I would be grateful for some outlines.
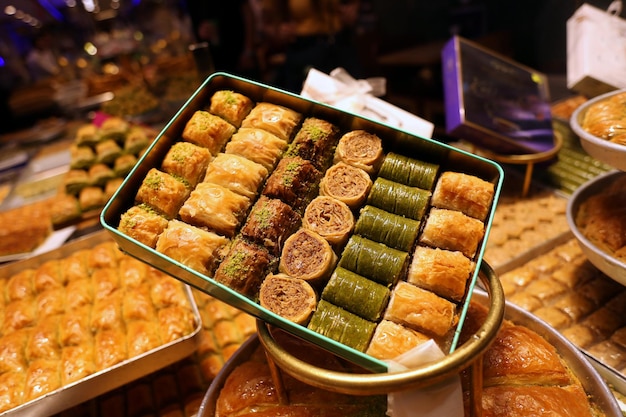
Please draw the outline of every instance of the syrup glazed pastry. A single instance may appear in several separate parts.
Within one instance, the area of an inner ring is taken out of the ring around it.
[[[344,203],[354,211],[362,207],[366,200],[372,185],[372,181],[369,175],[363,170],[347,164],[340,162],[333,165],[327,170],[320,182],[320,195],[334,198]]]
[[[184,140],[205,148],[214,156],[221,151],[225,144],[231,137],[237,128],[220,117],[203,110],[198,110],[192,116],[186,124],[182,133],[182,137]]]
[[[154,248],[159,236],[168,225],[168,220],[164,217],[146,205],[133,206],[122,215],[118,229],[127,235],[148,246]]]
[[[376,135],[363,130],[356,130],[347,133],[340,138],[336,148],[333,161],[334,163],[343,162],[361,169],[371,175],[375,175],[379,169],[384,157],[384,152],[381,139]]]
[[[260,286],[263,278],[275,268],[275,259],[265,247],[248,241],[244,238],[238,237],[234,241],[228,251],[228,253],[217,269],[214,278],[216,281],[224,284],[238,292],[252,298],[256,298],[259,292]]]
[[[312,231],[320,235],[336,248],[341,248],[346,242],[354,228],[354,216],[349,207],[344,203],[331,197],[323,196],[318,196],[309,203],[306,207],[302,221],[304,228]]]
[[[248,97],[242,94],[229,90],[219,90],[214,93],[210,100],[209,112],[221,117],[234,126],[238,128],[240,127],[243,120],[250,112],[254,106],[253,101]]]
[[[297,156],[309,161],[319,170],[323,171],[329,166],[333,156],[333,151],[337,142],[339,130],[338,127],[324,120],[311,117],[305,119],[301,127],[298,131],[286,154],[287,157]]]
[[[306,325],[317,306],[317,296],[312,286],[306,281],[302,279],[291,277],[285,274],[270,274],[264,279],[259,292],[259,301],[260,305],[286,319],[302,325]]]
[[[226,237],[193,226],[178,220],[171,220],[166,228],[160,235],[156,244],[156,250],[161,253],[203,274],[211,274],[214,269],[219,258],[219,252],[229,242]]]
[[[180,217],[183,221],[198,227],[205,227],[214,232],[231,238],[236,232],[247,212],[250,205],[250,200],[246,197],[239,194],[221,185],[207,182],[202,182],[192,191],[189,197],[184,203],[179,212]]]
[[[258,128],[266,131],[287,142],[291,141],[302,119],[302,115],[294,110],[282,106],[267,102],[261,102],[256,104],[249,114],[243,121],[241,125],[242,128]]]
[[[489,212],[494,195],[494,185],[475,176],[456,172],[448,171],[442,173],[437,182],[432,198],[431,204],[435,207],[459,211],[471,217],[484,221]]]
[[[161,169],[165,172],[173,176],[182,178],[193,188],[201,181],[204,176],[212,156],[208,149],[195,145],[189,142],[176,142],[170,149],[162,162]]]
[[[259,164],[241,156],[233,154],[219,153],[211,162],[208,166],[203,182],[211,183],[223,186],[251,200],[255,198],[261,185],[268,175],[267,169]]]
[[[179,210],[189,195],[190,191],[186,185],[172,176],[155,168],[151,168],[138,190],[135,199],[136,203],[145,204],[164,215],[169,219],[174,219],[177,215]]]
[[[282,156],[288,145],[287,141],[276,136],[264,130],[256,128],[240,128],[232,137],[230,141],[226,144],[225,153],[239,155],[262,165],[269,171],[273,170],[280,157]]]
[[[337,256],[328,242],[321,236],[313,231],[301,228],[285,241],[280,258],[279,271],[293,278],[298,278],[304,280],[312,285],[317,286],[326,282],[333,270],[337,261]]]

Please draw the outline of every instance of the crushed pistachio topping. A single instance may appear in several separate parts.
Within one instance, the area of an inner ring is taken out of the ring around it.
[[[161,177],[157,174],[156,173],[152,173],[146,177],[144,183],[145,181],[146,186],[150,187],[151,189],[158,190],[161,186],[163,182]]]
[[[283,178],[283,184],[287,186],[290,186],[293,182],[295,176],[299,169],[301,165],[297,162],[290,162],[287,166],[285,172],[285,174]]]
[[[225,92],[224,90],[225,100],[226,104],[233,106],[237,104],[237,98],[234,92],[230,90],[226,90]]]
[[[324,137],[326,133],[324,130],[319,127],[315,125],[309,125],[305,126],[305,131],[308,135],[313,141],[316,141],[323,138]]]
[[[223,265],[223,272],[228,276],[234,277],[240,275],[249,271],[250,267],[243,263],[246,257],[245,253],[242,251],[237,251],[229,258],[228,262]]]

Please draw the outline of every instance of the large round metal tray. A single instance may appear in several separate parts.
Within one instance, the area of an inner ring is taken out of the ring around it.
[[[580,138],[581,147],[590,155],[596,159],[621,170],[626,170],[626,146],[614,143],[589,133],[581,125],[585,115],[589,108],[599,102],[609,99],[614,96],[626,92],[625,88],[600,95],[586,102],[574,111],[569,122],[574,133]]]
[[[619,260],[597,246],[584,236],[584,235],[578,228],[576,224],[576,217],[582,203],[589,198],[602,192],[611,183],[619,177],[626,175],[626,173],[618,171],[612,171],[587,182],[576,190],[569,200],[566,212],[567,219],[570,229],[579,243],[583,252],[587,257],[591,263],[609,277],[625,286],[626,284],[626,263]]]
[[[581,352],[558,332],[545,323],[526,311],[510,303],[504,303],[504,318],[525,326],[538,333],[555,347],[580,381],[593,402],[608,417],[623,417],[617,402],[604,380]],[[391,378],[393,386],[398,380],[404,382],[408,377],[410,385],[428,385],[439,379],[431,367],[419,368],[408,373],[390,374],[341,375],[317,368],[313,372],[337,378],[337,386],[326,387],[332,390],[347,391],[342,385],[346,380],[362,386],[353,389],[360,394],[371,394],[381,391],[377,389],[371,389],[373,385],[383,383],[388,384]],[[252,337],[232,356],[212,383],[203,400],[198,415],[200,417],[214,417],[218,397],[227,378],[234,369],[249,358],[260,345],[266,346],[269,335],[261,333]],[[497,323],[499,329],[498,311],[494,304],[493,296],[477,288],[473,294],[473,299],[484,305],[491,304],[490,315],[486,320],[493,323],[487,327]],[[299,376],[291,374],[292,369],[280,368],[292,376],[305,379],[318,378],[308,374],[311,369],[306,369]],[[480,339],[484,336],[485,324],[467,344],[471,344],[473,340]],[[279,366],[284,365],[275,355],[277,351],[265,351]],[[278,349],[280,356],[291,356],[277,345],[269,349]],[[470,365],[457,363],[460,368],[449,372],[456,372]],[[259,329],[267,328],[265,324],[259,321]],[[414,382],[416,375],[420,377],[418,383]],[[455,352],[464,349],[462,344]],[[316,385],[320,385],[318,381],[311,381]],[[435,368],[443,366],[438,363]],[[443,372],[438,371],[440,377]],[[481,348],[480,353],[485,353]],[[329,384],[333,384],[332,379]]]

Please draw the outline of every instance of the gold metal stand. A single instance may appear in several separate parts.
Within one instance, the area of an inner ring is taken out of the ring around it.
[[[480,155],[500,163],[519,165],[526,165],[522,193],[522,197],[526,197],[530,188],[534,166],[535,164],[546,161],[554,157],[560,150],[563,144],[563,138],[560,132],[554,131],[555,142],[554,147],[550,150],[538,153],[534,153],[514,155],[506,155],[498,154],[472,144],[470,146],[470,152]]]
[[[485,321],[476,333],[466,342],[441,360],[405,371],[397,372],[360,374],[331,371],[314,366],[291,355],[280,346],[272,336],[268,325],[261,320],[257,321],[258,336],[269,360],[283,372],[309,385],[335,392],[354,395],[379,395],[406,390],[431,386],[458,374],[469,367],[471,397],[470,404],[472,416],[480,416],[482,412],[481,402],[482,394],[482,356],[496,336],[504,317],[505,305],[505,297],[500,281],[491,267],[482,261],[479,276],[489,296],[489,310]]]

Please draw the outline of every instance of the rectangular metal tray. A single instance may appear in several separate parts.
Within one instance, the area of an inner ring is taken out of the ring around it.
[[[256,317],[325,348],[336,354],[374,371],[386,371],[387,365],[383,362],[279,316],[262,307],[257,303],[209,277],[195,271],[120,232],[117,228],[122,214],[134,204],[135,195],[148,171],[159,166],[169,148],[180,137],[185,125],[195,111],[206,107],[213,93],[219,90],[231,90],[244,94],[256,102],[269,102],[290,108],[308,116],[321,118],[337,125],[343,132],[360,129],[376,134],[382,139],[385,152],[391,151],[426,160],[439,162],[441,170],[452,170],[474,175],[493,183],[495,191],[492,209],[485,222],[485,237],[478,248],[476,258],[477,267],[470,283],[469,295],[476,281],[495,207],[503,183],[503,170],[497,163],[431,139],[419,137],[405,131],[290,93],[262,84],[224,73],[216,73],[207,78],[159,134],[103,210],[101,216],[102,225],[109,231],[122,250],[179,279],[198,289]],[[463,322],[468,303],[464,303],[456,331],[457,336]],[[453,348],[458,337],[454,336]]]
[[[44,417],[53,415],[138,379],[189,356],[195,352],[198,337],[202,328],[202,321],[190,288],[185,286],[186,292],[193,310],[194,322],[194,329],[192,333],[183,337],[121,362],[109,368],[97,372],[88,376],[7,411],[0,413],[1,417],[28,417],[33,416]],[[92,248],[97,245],[111,240],[110,234],[102,230],[75,240],[49,252],[27,259],[7,264],[0,267],[0,279],[6,279],[18,272],[28,268],[35,268],[47,261],[55,259],[62,259],[79,250]]]

